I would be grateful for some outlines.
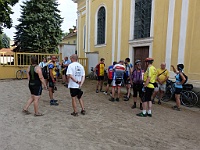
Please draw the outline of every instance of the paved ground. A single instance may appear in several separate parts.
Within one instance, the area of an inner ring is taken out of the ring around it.
[[[153,118],[138,118],[135,114],[141,111],[139,109],[131,110],[132,101],[126,102],[122,101],[113,103],[108,100],[109,96],[107,96],[102,93],[96,94],[95,91],[95,82],[87,80],[83,88],[85,105],[87,113],[85,116],[74,117],[69,114],[72,112],[69,90],[62,85],[58,83],[58,90],[55,94],[55,98],[59,100],[60,105],[56,107],[49,106],[48,92],[44,90],[40,103],[40,111],[46,115],[38,118],[32,115],[23,115],[21,111],[29,96],[29,91],[27,87],[27,81],[23,80],[19,81],[15,80],[0,81],[0,137],[0,149],[3,150],[82,150],[156,150],[198,150],[200,146],[200,108],[189,108],[182,107],[182,111],[178,112],[171,109],[172,102],[160,105],[153,105]],[[31,106],[29,110],[33,113],[33,106]]]

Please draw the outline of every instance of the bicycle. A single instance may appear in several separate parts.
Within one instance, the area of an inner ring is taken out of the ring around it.
[[[89,79],[94,80],[96,79],[96,75],[95,75],[93,67],[91,67],[91,71],[89,75],[88,76]]]
[[[20,70],[17,70],[16,74],[16,78],[19,80],[21,80],[26,76],[27,72],[25,69],[23,71],[22,68],[25,68],[23,67],[18,67],[21,68]]]
[[[192,107],[196,105],[198,101],[198,98],[196,94],[192,91],[193,87],[193,85],[191,84],[184,84],[183,87],[183,89],[180,94],[180,98],[181,104],[188,107]],[[162,99],[162,101],[166,102],[172,99],[175,99],[175,93],[174,95],[175,90],[174,83],[176,83],[170,80],[168,80],[167,83],[166,87],[166,91]]]

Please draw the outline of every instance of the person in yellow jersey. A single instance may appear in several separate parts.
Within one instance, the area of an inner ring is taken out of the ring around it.
[[[156,82],[157,73],[156,68],[152,65],[154,60],[153,58],[147,58],[145,59],[145,63],[147,67],[146,73],[145,71],[144,76],[144,85],[142,89],[143,93],[144,91],[144,97],[143,95],[142,101],[143,111],[141,113],[137,114],[136,115],[140,117],[148,117],[146,116],[152,117],[152,113],[151,110],[152,106],[151,97],[153,93],[155,84]],[[147,112],[147,108],[148,106],[148,110]]]
[[[53,96],[55,83],[56,81],[56,58],[57,60],[56,56],[52,56],[51,59],[51,61],[49,65],[48,64],[49,74],[49,93],[50,101],[50,105],[54,105],[56,106],[58,105],[57,100],[54,100]]]
[[[100,92],[103,92],[102,89],[104,77],[105,65],[104,61],[106,60],[103,58],[101,58],[100,61],[96,66],[94,70],[95,74],[97,77],[96,94],[97,93],[99,92],[99,84],[100,86]]]
[[[155,104],[155,101],[154,100],[157,94],[159,93],[159,95],[158,104],[161,105],[161,100],[165,91],[166,91],[166,82],[169,77],[169,72],[166,68],[166,64],[167,63],[163,62],[161,63],[161,67],[157,69],[157,79],[156,81],[158,85],[159,86],[155,88],[154,91],[152,98],[152,103]]]

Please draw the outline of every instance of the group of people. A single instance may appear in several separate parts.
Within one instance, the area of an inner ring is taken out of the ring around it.
[[[133,99],[134,105],[133,103],[132,109],[136,108],[138,94],[140,99],[140,107],[141,113],[137,114],[137,116],[144,117],[148,116],[152,118],[152,104],[155,104],[155,97],[159,92],[158,104],[161,105],[161,100],[166,90],[166,82],[169,77],[169,72],[166,68],[166,62],[161,63],[161,67],[157,69],[153,66],[154,58],[146,58],[145,60],[146,72],[142,66],[142,60],[136,60],[133,66],[130,62],[130,58],[126,58],[125,61],[121,60],[118,62],[113,61],[113,64],[108,67],[107,72],[108,78],[107,85],[105,91],[102,90],[103,81],[104,79],[105,59],[101,58],[99,63],[96,66],[94,70],[95,74],[97,77],[96,93],[99,93],[99,85],[100,87],[100,91],[107,95],[109,92],[109,86],[113,87],[110,93],[111,97],[109,100],[113,102],[115,101],[119,101],[121,93],[120,94],[122,82],[126,87],[127,92],[124,97],[124,101],[128,101],[130,99],[131,91],[131,86],[133,89]],[[174,86],[175,86],[175,90],[176,106],[171,107],[175,110],[180,111],[180,94],[182,90],[184,83],[186,79],[183,74],[184,64],[178,64],[176,69],[173,65],[171,66],[173,70],[176,75],[175,78],[176,80]],[[118,95],[115,97],[115,93]]]
[[[158,104],[161,104],[161,100],[164,93],[166,89],[166,82],[169,77],[169,72],[166,68],[166,64],[161,62],[161,67],[157,69],[153,66],[154,58],[145,58],[146,71],[141,67],[142,61],[140,60],[136,60],[133,66],[130,62],[130,58],[127,58],[118,62],[113,62],[113,64],[109,66],[107,71],[108,79],[107,85],[105,91],[103,91],[103,84],[105,69],[105,59],[101,58],[99,63],[95,67],[94,71],[97,77],[96,93],[103,92],[107,95],[109,92],[109,86],[112,86],[111,98],[109,100],[112,102],[120,100],[121,90],[121,86],[123,82],[126,87],[127,92],[124,97],[124,101],[129,101],[131,94],[131,87],[133,87],[133,99],[134,103],[132,109],[136,108],[137,98],[139,93],[140,103],[140,107],[141,113],[137,114],[137,116],[144,117],[152,117],[152,103],[155,104],[155,97],[158,92],[160,93],[159,97]],[[38,111],[38,102],[42,93],[42,88],[49,90],[50,105],[59,106],[58,102],[54,99],[53,95],[55,88],[56,79],[58,75],[58,71],[59,69],[56,56],[51,56],[51,60],[48,61],[44,58],[43,62],[38,65],[37,57],[31,57],[31,64],[27,70],[27,75],[29,82],[29,88],[31,96],[23,109],[23,113],[30,114],[28,110],[29,106],[34,102],[34,109],[35,113],[34,116],[43,116],[43,114]],[[66,56],[65,61],[59,64],[62,68],[66,68],[62,72],[62,74],[66,80],[68,88],[70,89],[70,93],[72,100],[73,111],[70,115],[78,116],[78,112],[76,106],[76,98],[78,99],[81,107],[81,114],[85,115],[85,111],[84,104],[82,98],[83,92],[81,88],[85,80],[85,72],[84,68],[81,64],[77,62],[78,58],[77,54],[73,54],[70,58],[70,62]],[[176,74],[175,90],[176,106],[173,106],[173,109],[180,111],[180,94],[184,83],[186,79],[183,73],[184,65],[182,64],[178,64],[176,69],[173,65],[171,66],[173,70]],[[114,94],[117,93],[117,96]]]
[[[22,112],[26,114],[31,114],[28,110],[29,106],[33,103],[34,103],[34,109],[35,113],[34,116],[43,116],[43,114],[38,111],[38,102],[42,93],[42,88],[47,89],[47,84],[48,82],[48,86],[50,101],[50,105],[58,106],[59,105],[57,101],[53,97],[53,95],[55,88],[56,79],[58,75],[57,74],[58,66],[56,62],[57,58],[56,56],[51,56],[51,60],[47,61],[49,62],[42,61],[46,63],[40,63],[38,66],[38,61],[37,57],[33,56],[31,59],[31,65],[28,67],[27,71],[27,75],[29,82],[29,88],[31,95],[31,96],[24,107]],[[74,110],[71,114],[71,115],[76,116],[78,116],[76,105],[76,97],[77,97],[80,103],[82,110],[81,109],[81,114],[85,115],[85,111],[83,102],[82,97],[83,92],[82,92],[81,88],[85,80],[85,73],[84,68],[81,64],[77,62],[78,58],[79,57],[75,54],[70,57],[71,61],[66,63],[66,62],[63,63],[63,67],[64,65],[68,68],[63,73],[66,77],[69,90],[70,88],[70,93],[72,98],[72,102],[73,110]],[[43,73],[47,71],[47,74]]]

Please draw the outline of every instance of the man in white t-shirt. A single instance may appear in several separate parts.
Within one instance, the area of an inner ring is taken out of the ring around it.
[[[73,54],[70,58],[72,63],[70,64],[69,65],[66,74],[67,75],[69,79],[68,88],[70,89],[70,93],[72,98],[72,104],[74,112],[72,113],[71,114],[71,115],[76,116],[78,116],[76,105],[76,96],[78,99],[82,109],[81,112],[82,115],[85,115],[85,111],[83,102],[82,97],[81,99],[83,93],[80,88],[81,88],[85,80],[85,72],[84,68],[81,64],[77,62],[78,58],[79,57],[75,54]]]

